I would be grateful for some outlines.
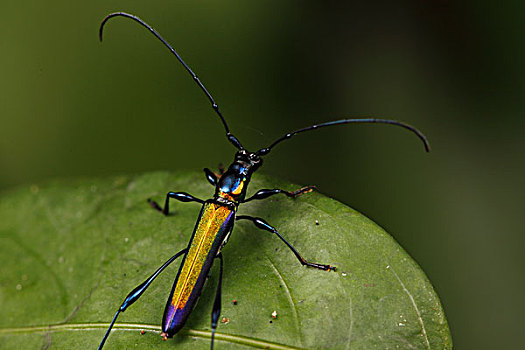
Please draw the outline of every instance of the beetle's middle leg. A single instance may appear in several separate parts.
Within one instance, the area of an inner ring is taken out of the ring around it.
[[[288,242],[286,240],[276,229],[269,224],[263,219],[244,215],[236,216],[236,220],[249,220],[253,222],[258,228],[271,232],[277,235],[288,247],[294,254],[300,262],[303,265],[327,271],[331,270],[335,271],[336,267],[331,266],[331,265],[315,263],[310,262],[304,259],[298,251]]]
[[[163,208],[156,202],[148,198],[148,202],[151,207],[161,212],[166,216],[169,214],[169,199],[175,199],[182,202],[197,202],[203,204],[204,201],[189,194],[185,192],[170,192],[166,196],[165,204]]]
[[[288,197],[295,198],[301,195],[311,192],[318,189],[314,186],[306,186],[292,192],[280,189],[262,189],[258,191],[252,196],[244,200],[243,203],[253,200],[261,200],[280,193],[284,194]]]

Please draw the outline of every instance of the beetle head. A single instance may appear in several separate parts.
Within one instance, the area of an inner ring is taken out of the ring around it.
[[[254,171],[259,168],[262,164],[263,163],[261,158],[257,153],[246,151],[248,150],[242,149],[235,154],[235,161],[236,163],[240,163],[247,168],[248,168],[252,171]]]

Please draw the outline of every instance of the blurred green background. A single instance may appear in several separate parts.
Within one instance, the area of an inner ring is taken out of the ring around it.
[[[523,209],[525,168],[525,126],[524,113],[525,71],[524,56],[525,6],[522,2],[376,1],[363,2],[305,1],[91,1],[87,2],[3,0],[0,4],[0,72],[0,189],[42,182],[51,178],[137,173],[155,170],[195,170],[230,163],[235,149],[224,139],[223,129],[205,97],[166,49],[144,29],[127,19],[116,19],[107,26],[103,45],[97,41],[98,23],[109,12],[120,10],[137,14],[161,32],[175,46],[215,97],[235,134],[249,150],[263,147],[284,133],[314,123],[347,117],[378,116],[406,121],[424,130],[434,150],[426,155],[418,139],[406,131],[393,127],[365,125],[329,128],[300,136],[280,145],[266,158],[263,172],[302,184],[316,184],[320,191],[359,210],[388,230],[424,269],[442,299],[457,349],[511,349],[522,344],[525,278],[524,231],[520,216]]]

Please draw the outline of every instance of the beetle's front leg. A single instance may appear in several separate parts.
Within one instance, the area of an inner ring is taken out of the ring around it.
[[[306,186],[292,192],[280,189],[262,189],[258,191],[252,196],[244,200],[243,203],[253,200],[257,200],[264,199],[269,197],[280,193],[284,194],[288,197],[295,198],[301,195],[311,192],[318,189],[314,186]]]
[[[217,174],[213,172],[209,169],[207,168],[202,169],[204,170],[206,177],[207,180],[211,185],[216,186],[218,182],[220,175]]]
[[[148,202],[151,207],[161,212],[167,216],[169,213],[169,200],[174,199],[183,202],[197,202],[203,204],[204,201],[189,194],[185,192],[167,192],[164,208],[161,208],[158,203],[148,198]]]
[[[202,169],[205,171],[206,178],[211,185],[216,186],[220,177],[224,174],[225,170],[224,166],[221,164],[219,164],[218,169],[219,173],[216,173],[207,168]]]
[[[236,220],[249,220],[253,222],[258,228],[268,231],[277,235],[288,247],[294,254],[300,262],[303,265],[327,271],[333,270],[334,272],[337,268],[330,265],[325,264],[313,263],[309,262],[303,258],[295,248],[288,242],[286,240],[276,229],[269,224],[263,219],[249,216],[240,215],[236,216]]]

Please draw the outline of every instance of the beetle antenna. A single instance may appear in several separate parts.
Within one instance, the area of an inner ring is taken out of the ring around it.
[[[405,123],[394,120],[371,118],[363,118],[359,119],[345,119],[328,122],[315,125],[299,129],[295,131],[286,134],[272,143],[269,147],[263,148],[256,152],[260,156],[268,154],[274,146],[283,141],[289,139],[296,134],[301,133],[306,131],[315,130],[319,128],[328,126],[344,124],[357,123],[372,123],[387,124],[399,126],[407,129],[417,135],[424,145],[426,151],[429,152],[430,150],[430,146],[428,141],[424,134],[414,127]]]
[[[121,16],[134,20],[146,28],[158,39],[164,44],[183,66],[204,93],[211,103],[213,109],[217,114],[222,122],[226,132],[226,136],[233,145],[241,151],[243,148],[240,142],[230,131],[225,119],[219,109],[219,107],[209,92],[197,76],[181,57],[173,47],[164,39],[161,36],[158,32],[140,18],[134,15],[123,12],[116,12],[108,15],[103,19],[99,29],[99,37],[101,42],[103,38],[103,29],[107,21],[114,17]]]

